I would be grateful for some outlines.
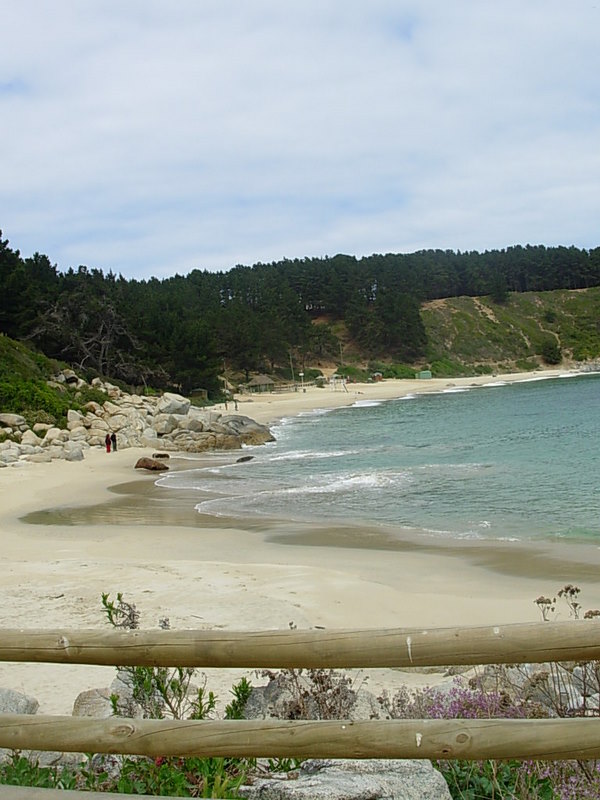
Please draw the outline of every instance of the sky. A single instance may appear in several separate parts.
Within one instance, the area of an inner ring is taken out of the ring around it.
[[[600,0],[179,0],[23,0],[2,3],[0,63],[0,230],[22,257],[44,252],[61,271],[84,265],[140,279],[298,258],[346,254],[403,253],[432,248],[482,251],[526,243],[594,248],[600,243]]]

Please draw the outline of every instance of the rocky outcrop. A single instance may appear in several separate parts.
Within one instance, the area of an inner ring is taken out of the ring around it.
[[[38,422],[31,430],[22,415],[0,412],[0,430],[10,438],[0,444],[0,467],[22,466],[24,462],[41,463],[56,459],[81,460],[89,447],[103,447],[107,433],[116,433],[118,449],[133,447],[149,447],[169,452],[200,452],[217,449],[229,450],[238,449],[245,445],[257,445],[274,440],[268,428],[247,417],[236,414],[224,414],[208,409],[191,406],[190,400],[178,394],[166,393],[159,397],[140,396],[126,393],[118,387],[97,378],[92,381],[93,387],[105,393],[107,398],[103,403],[88,402],[82,410],[68,410],[66,430]],[[80,388],[86,384],[70,370],[64,370],[51,381],[58,386],[77,381],[76,385]]]

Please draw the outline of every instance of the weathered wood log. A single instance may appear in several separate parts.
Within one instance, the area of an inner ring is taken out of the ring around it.
[[[0,629],[0,661],[69,663],[73,664],[219,667],[312,668],[411,667],[455,664],[534,663],[553,661],[600,659],[600,623],[596,620],[574,620],[562,622],[547,622],[478,627],[423,629],[328,630],[236,632],[208,630],[104,630],[90,629],[55,631],[32,629]]]
[[[7,785],[0,785],[0,800],[106,800],[106,798],[119,798],[119,800],[123,800],[124,795],[121,793],[110,793],[106,792],[98,793],[87,791],[68,790]],[[161,795],[161,800],[175,800],[175,797]]]
[[[150,756],[313,757],[364,759],[377,758],[439,759],[592,759],[600,757],[600,721],[596,719],[397,720],[341,721],[226,720],[220,721],[128,719],[118,718],[101,719],[0,714],[0,748],[131,754]]]

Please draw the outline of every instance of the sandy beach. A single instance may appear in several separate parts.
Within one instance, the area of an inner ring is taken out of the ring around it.
[[[193,501],[183,493],[162,491],[154,485],[157,475],[133,470],[137,458],[152,451],[129,449],[108,455],[100,448],[88,451],[83,462],[57,462],[0,469],[0,510],[3,628],[104,628],[100,599],[102,592],[121,592],[142,611],[142,627],[156,627],[159,617],[169,617],[172,628],[247,630],[301,628],[355,628],[487,625],[539,620],[535,597],[555,593],[566,581],[580,585],[585,608],[600,608],[600,587],[597,580],[600,552],[597,546],[523,545],[506,542],[438,543],[379,538],[373,547],[367,530],[304,527],[203,517],[193,510]],[[363,400],[388,399],[420,391],[434,391],[500,380],[522,380],[561,374],[555,371],[511,376],[348,385],[348,391],[306,387],[306,391],[238,397],[238,412],[266,423],[314,409],[347,405]],[[41,713],[70,713],[76,694],[86,689],[107,686],[114,675],[112,668],[87,666],[0,664],[0,685],[37,697]],[[208,674],[209,684],[224,700],[236,674]],[[372,689],[391,680],[389,674],[373,674]],[[171,469],[184,468],[190,463],[171,458]],[[409,680],[432,683],[432,676],[411,676]],[[398,682],[408,679],[406,674],[395,675]]]

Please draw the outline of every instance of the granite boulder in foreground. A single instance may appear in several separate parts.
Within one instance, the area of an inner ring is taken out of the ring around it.
[[[250,800],[451,800],[449,789],[443,777],[429,761],[411,760],[386,760],[382,759],[352,760],[339,759],[325,760],[312,759],[304,762],[298,770],[286,775],[255,779],[252,784],[239,787],[238,794]]]

